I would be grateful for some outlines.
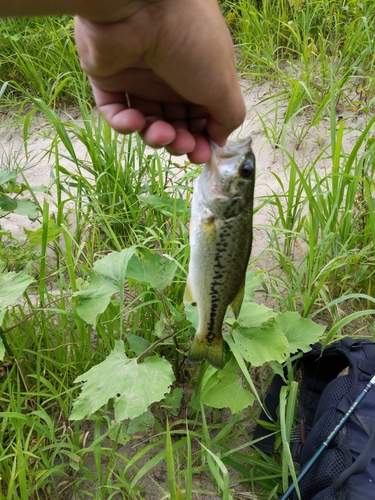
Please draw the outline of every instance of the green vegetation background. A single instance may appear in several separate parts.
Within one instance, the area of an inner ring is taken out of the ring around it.
[[[152,471],[166,469],[165,481],[158,481],[159,498],[236,498],[236,490],[251,492],[258,498],[278,498],[295,472],[289,450],[299,386],[295,380],[291,361],[319,337],[325,344],[344,334],[373,336],[374,254],[375,229],[374,212],[374,23],[375,1],[241,1],[220,3],[237,48],[239,74],[252,86],[268,83],[270,112],[259,117],[266,139],[284,154],[287,182],[276,176],[280,190],[256,200],[255,211],[271,207],[270,224],[264,228],[273,266],[248,275],[246,300],[239,321],[227,318],[228,363],[223,371],[185,365],[185,354],[196,324],[195,309],[185,310],[182,301],[189,253],[188,240],[189,205],[193,181],[200,170],[176,163],[166,154],[147,151],[139,140],[119,137],[94,113],[91,93],[75,52],[72,18],[7,19],[0,22],[0,110],[5,123],[23,127],[26,159],[35,117],[44,117],[51,142],[46,154],[54,161],[55,200],[40,202],[37,193],[46,188],[30,186],[17,158],[2,156],[0,175],[0,218],[15,213],[39,222],[39,228],[20,239],[0,228],[0,315],[2,350],[0,397],[0,499],[91,498],[148,498],[143,481]],[[280,399],[280,418],[273,427],[277,437],[274,457],[264,456],[252,441],[253,424],[272,373],[282,373],[282,364],[288,368],[288,385]],[[330,143],[304,165],[297,164],[294,153],[323,121],[330,124]],[[367,118],[352,150],[346,152],[342,142],[348,130],[339,116],[342,109]],[[253,302],[255,290],[262,290],[274,309]],[[286,140],[293,136],[295,150],[286,149]],[[81,119],[69,117],[73,108],[79,108]],[[142,439],[137,452],[131,451],[135,439]],[[76,153],[77,142],[86,150],[84,156]],[[317,168],[323,158],[326,165],[324,172]]]

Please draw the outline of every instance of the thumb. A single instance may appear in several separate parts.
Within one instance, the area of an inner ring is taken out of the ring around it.
[[[209,115],[207,122],[207,131],[210,137],[220,146],[224,146],[227,139],[232,132],[240,126],[242,125],[246,115],[246,109],[243,97],[237,97],[237,101],[232,103],[237,106],[234,110],[232,107],[230,114],[223,112],[223,107],[217,111],[208,109]]]

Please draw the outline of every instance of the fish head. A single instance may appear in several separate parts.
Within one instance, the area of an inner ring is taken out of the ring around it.
[[[210,161],[206,164],[202,173],[202,189],[205,193],[204,198],[209,209],[216,218],[227,219],[236,216],[249,206],[252,210],[253,203],[255,180],[255,157],[251,145],[251,138],[228,141],[224,147],[220,147],[212,142],[212,156]]]

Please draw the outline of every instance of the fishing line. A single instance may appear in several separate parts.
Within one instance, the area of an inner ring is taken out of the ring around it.
[[[336,426],[331,432],[311,458],[302,469],[299,474],[297,478],[298,485],[300,482],[317,460],[323,452],[329,445],[336,436],[341,429],[363,399],[368,393],[375,384],[375,374],[364,388],[345,414]],[[288,500],[293,492],[295,491],[295,485],[293,482],[288,489],[280,499],[281,500]]]

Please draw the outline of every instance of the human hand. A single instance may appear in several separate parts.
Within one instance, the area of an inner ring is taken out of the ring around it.
[[[208,137],[223,146],[230,133],[242,123],[245,115],[245,106],[235,70],[233,45],[228,30],[222,17],[216,0],[140,0],[133,2],[129,1],[130,9],[125,15],[122,11],[118,22],[101,23],[93,22],[83,17],[76,17],[75,26],[76,41],[82,67],[89,76],[98,108],[110,125],[119,132],[124,134],[139,132],[146,144],[153,147],[164,147],[172,154],[187,154],[192,163],[202,163],[208,161],[211,155]]]

